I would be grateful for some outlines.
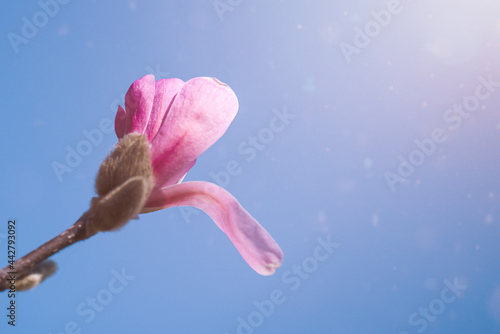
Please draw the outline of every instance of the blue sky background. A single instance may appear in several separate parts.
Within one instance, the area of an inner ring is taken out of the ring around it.
[[[54,255],[59,272],[32,291],[18,294],[17,327],[7,326],[7,294],[0,295],[0,333],[339,333],[500,333],[500,156],[500,85],[458,125],[443,119],[449,109],[474,95],[481,78],[500,82],[500,3],[495,0],[402,1],[386,25],[371,32],[370,43],[347,58],[340,49],[346,43],[355,47],[356,31],[375,26],[373,13],[388,9],[386,1],[236,1],[220,0],[230,9],[219,15],[212,1],[68,1],[49,17],[36,1],[5,3],[0,22],[2,127],[1,138],[0,256],[6,264],[7,219],[17,219],[17,253],[25,254],[69,227],[88,207],[98,166],[116,141],[114,132],[108,133],[74,169],[58,178],[52,167],[53,162],[65,163],[67,145],[74,150],[85,138],[84,133],[113,118],[130,84],[147,73],[186,80],[199,76],[215,76],[232,87],[241,103],[238,115],[224,136],[199,158],[185,180],[214,181],[210,174],[222,171],[230,160],[237,160],[243,172],[231,177],[226,187],[281,245],[286,259],[274,276],[260,277],[243,260],[227,238],[204,213],[173,208],[144,215],[118,232],[103,233]],[[296,116],[250,161],[237,148],[269,126],[276,109]],[[392,191],[386,180],[387,171],[397,175],[401,157],[408,158],[424,158]],[[416,141],[428,140],[437,128],[447,137],[428,155],[419,155]],[[321,238],[341,245],[321,263],[313,256]],[[16,47],[9,41],[13,34],[23,37],[23,25],[34,20],[41,26]],[[110,292],[110,284],[118,271],[131,277],[119,293]],[[281,296],[265,316],[255,305],[281,292]],[[463,287],[457,298],[446,286],[455,282]],[[292,272],[293,265],[309,268],[307,276]],[[94,297],[98,304],[93,318],[87,301]],[[429,308],[428,319],[417,313]]]

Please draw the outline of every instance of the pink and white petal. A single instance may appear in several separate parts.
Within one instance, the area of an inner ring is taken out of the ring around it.
[[[182,88],[174,99],[165,120],[152,143],[152,161],[158,187],[176,184],[186,172],[186,167],[190,164],[202,153],[220,138],[235,117],[238,109],[238,99],[230,87],[213,78],[201,77],[189,80]]]
[[[129,129],[128,119],[125,111],[119,104],[115,119],[115,132],[118,138],[119,139],[120,139],[126,134],[130,132]]]
[[[258,273],[262,275],[272,275],[282,263],[283,255],[279,246],[263,227],[245,210],[231,194],[224,189],[212,183],[196,181],[177,184],[160,189],[154,202],[150,203],[150,208],[145,207],[144,212],[153,211],[155,207],[193,206],[202,210],[210,216],[222,231],[226,233],[246,262]]]
[[[185,82],[177,78],[172,78],[168,79],[162,79],[155,82],[155,93],[153,106],[147,127],[145,132],[148,136],[148,140],[151,142],[154,138],[159,130],[172,103],[174,98],[181,89]]]
[[[125,96],[125,107],[127,120],[127,124],[129,124],[129,132],[134,132],[144,134],[149,120],[154,100],[155,92],[155,79],[153,75],[149,74],[140,79],[136,80],[130,87]]]

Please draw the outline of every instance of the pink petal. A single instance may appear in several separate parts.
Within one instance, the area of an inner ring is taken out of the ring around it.
[[[136,80],[130,87],[125,96],[125,105],[127,122],[129,130],[129,132],[134,132],[144,134],[149,120],[153,104],[155,92],[155,79],[153,75],[149,74],[140,79]]]
[[[118,138],[120,139],[126,134],[130,132],[129,128],[128,119],[124,109],[119,105],[118,108],[115,119],[115,131]]]
[[[155,82],[155,93],[153,106],[147,127],[145,132],[148,136],[148,140],[151,142],[154,138],[159,130],[172,103],[174,98],[185,83],[182,80],[176,78],[164,79]]]
[[[166,117],[164,122],[152,143],[152,160],[155,173],[157,188],[177,183],[183,175],[187,172],[186,168],[196,160],[196,158],[220,138],[234,118],[238,109],[238,103],[237,98],[233,91],[226,85],[213,78],[200,77],[189,80],[181,89],[175,98]]]
[[[238,202],[231,194],[224,189],[212,183],[195,181],[177,184],[160,189],[157,194],[153,207],[193,206],[205,211],[214,221],[222,231],[226,233],[247,263],[257,272],[262,275],[270,275],[274,273],[276,268],[281,265],[283,258],[282,250],[267,232]]]

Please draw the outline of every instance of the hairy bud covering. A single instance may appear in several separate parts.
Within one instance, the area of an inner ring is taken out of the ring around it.
[[[103,196],[124,183],[131,178],[137,176],[141,176],[148,180],[152,188],[153,182],[153,172],[150,157],[149,143],[145,135],[132,133],[127,135],[119,141],[112,152],[104,161],[100,167],[96,180],[96,191],[99,196]]]
[[[91,205],[92,218],[89,222],[92,231],[110,231],[118,229],[125,225],[129,220],[136,217],[140,213],[150,194],[154,184],[149,148],[149,143],[146,136],[133,133],[127,135],[120,140],[111,154],[103,161],[96,178],[96,191],[99,196],[93,199]]]

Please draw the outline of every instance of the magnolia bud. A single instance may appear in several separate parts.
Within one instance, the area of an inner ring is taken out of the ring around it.
[[[103,162],[100,167],[96,180],[96,191],[99,196],[103,196],[124,183],[131,178],[137,176],[143,176],[150,184],[151,190],[153,186],[153,173],[150,156],[150,145],[145,135],[131,133],[122,138],[117,144],[112,152]]]
[[[131,219],[136,217],[141,211],[148,197],[149,193],[148,189],[150,185],[144,177],[138,176],[131,178],[121,185],[109,192],[106,196],[94,198],[91,205],[92,219],[89,221],[92,226],[92,230],[97,231],[110,231],[118,229],[122,227]]]
[[[90,232],[105,231],[110,231],[118,229],[125,225],[131,219],[137,217],[145,204],[154,185],[153,174],[150,157],[149,144],[146,136],[132,133],[127,135],[118,142],[113,152],[103,161],[96,178],[96,192],[100,196],[93,198],[89,212],[92,218],[88,221]]]
[[[25,291],[33,288],[37,286],[44,280],[49,277],[56,272],[57,266],[55,262],[51,260],[46,260],[41,263],[29,271],[29,273],[16,281],[16,290],[21,291]]]

